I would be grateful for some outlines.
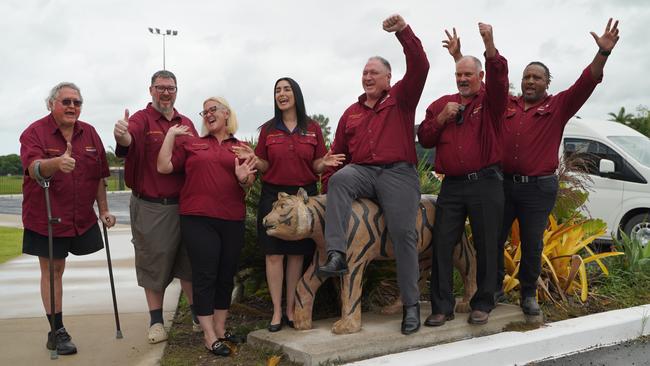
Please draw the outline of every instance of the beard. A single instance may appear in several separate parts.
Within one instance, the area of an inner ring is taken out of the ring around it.
[[[173,107],[174,109],[173,102],[169,107],[165,107],[161,106],[160,101],[153,101],[152,105],[153,103],[154,108],[162,114],[165,114],[173,112]]]

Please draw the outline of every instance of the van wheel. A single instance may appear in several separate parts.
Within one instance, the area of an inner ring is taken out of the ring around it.
[[[643,213],[635,216],[630,219],[626,224],[624,228],[624,232],[632,239],[637,239],[640,243],[642,247],[650,244],[650,213]]]

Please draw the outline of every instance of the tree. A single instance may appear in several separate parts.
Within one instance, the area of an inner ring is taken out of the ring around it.
[[[646,107],[640,105],[637,109],[637,114],[635,115],[626,112],[624,107],[621,107],[618,113],[611,112],[607,114],[611,117],[609,121],[613,121],[625,124],[625,125],[638,131],[646,136],[650,137],[650,110]]]
[[[634,115],[630,113],[626,113],[625,107],[621,107],[618,113],[610,112],[607,114],[611,117],[609,120],[629,125],[632,118],[634,118]]]
[[[316,114],[311,116],[310,117],[310,118],[317,122],[320,125],[322,132],[326,145],[330,146],[331,140],[330,142],[331,129],[328,125],[329,121],[329,118],[321,114]]]
[[[0,156],[0,175],[22,175],[22,163],[19,156],[16,154],[10,154],[8,155]]]
[[[108,146],[107,150],[106,151],[106,156],[108,164],[111,167],[120,167],[124,165],[124,161],[123,159],[116,156],[114,152],[114,148],[112,146]]]

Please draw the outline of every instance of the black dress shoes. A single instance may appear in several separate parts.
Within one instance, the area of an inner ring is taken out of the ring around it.
[[[521,302],[521,307],[524,314],[529,315],[534,315],[532,316],[540,315],[541,311],[540,307],[535,298],[535,297],[530,296],[532,297],[524,297],[522,301]]]
[[[340,276],[348,272],[347,262],[346,261],[345,254],[337,251],[330,251],[328,254],[328,259],[326,263],[322,266],[318,267],[318,277],[324,278],[336,276]]]
[[[295,328],[293,320],[289,320],[288,316],[285,314],[283,314],[282,318],[282,322],[287,325],[287,326],[291,328]]]
[[[269,324],[268,328],[267,328],[269,332],[277,332],[281,330],[283,326],[282,320],[280,323],[274,324]]]
[[[455,319],[454,318],[454,314],[450,314],[432,314],[426,318],[425,323],[424,321],[425,326],[434,327],[440,326],[444,325],[446,321]]]
[[[401,330],[402,334],[407,335],[414,333],[418,331],[420,327],[420,304],[416,302],[416,304],[408,306],[403,306],[403,318],[401,326]]]
[[[470,315],[468,319],[468,323],[476,325],[482,325],[488,323],[489,314],[490,313],[479,310],[473,310],[470,314]]]
[[[57,353],[60,355],[68,355],[77,353],[77,349],[75,345],[71,340],[71,336],[69,335],[64,327],[58,329],[52,336],[51,332],[48,332],[48,339],[46,345],[47,349],[52,350],[56,349]]]

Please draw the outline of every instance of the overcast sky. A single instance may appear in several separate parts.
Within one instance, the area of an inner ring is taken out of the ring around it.
[[[177,75],[179,88],[176,107],[199,127],[202,102],[208,96],[224,96],[238,114],[240,123],[239,138],[257,136],[256,128],[273,115],[273,83],[281,76],[291,76],[301,85],[309,114],[321,113],[329,117],[333,132],[343,111],[362,93],[361,72],[368,56],[379,55],[386,57],[393,65],[393,83],[403,76],[405,65],[402,49],[394,36],[383,31],[380,23],[391,13],[400,13],[424,44],[431,66],[416,118],[416,124],[422,120],[426,107],[436,98],[456,91],[451,57],[441,45],[445,28],[457,27],[465,54],[482,55],[483,49],[477,26],[479,20],[493,25],[496,46],[509,62],[510,80],[519,91],[522,69],[529,61],[540,60],[549,67],[553,76],[549,92],[556,93],[569,87],[593,58],[598,48],[588,31],[601,35],[609,16],[620,20],[620,39],[605,68],[604,80],[578,114],[584,117],[607,119],[607,113],[623,107],[632,112],[640,105],[648,106],[650,58],[650,0],[585,1],[575,0],[516,1],[511,0],[453,1],[444,5],[439,1],[351,1],[278,1],[163,1],[3,0],[0,4],[2,45],[0,65],[4,74],[0,89],[0,155],[19,152],[19,136],[26,126],[47,114],[44,100],[52,86],[61,81],[74,81],[82,90],[84,105],[80,119],[95,125],[106,146],[114,146],[113,125],[127,107],[133,112],[143,108],[150,99],[148,92],[151,74],[162,68],[162,37],[149,34],[147,27],[178,30],[178,36],[166,38],[166,67]]]

